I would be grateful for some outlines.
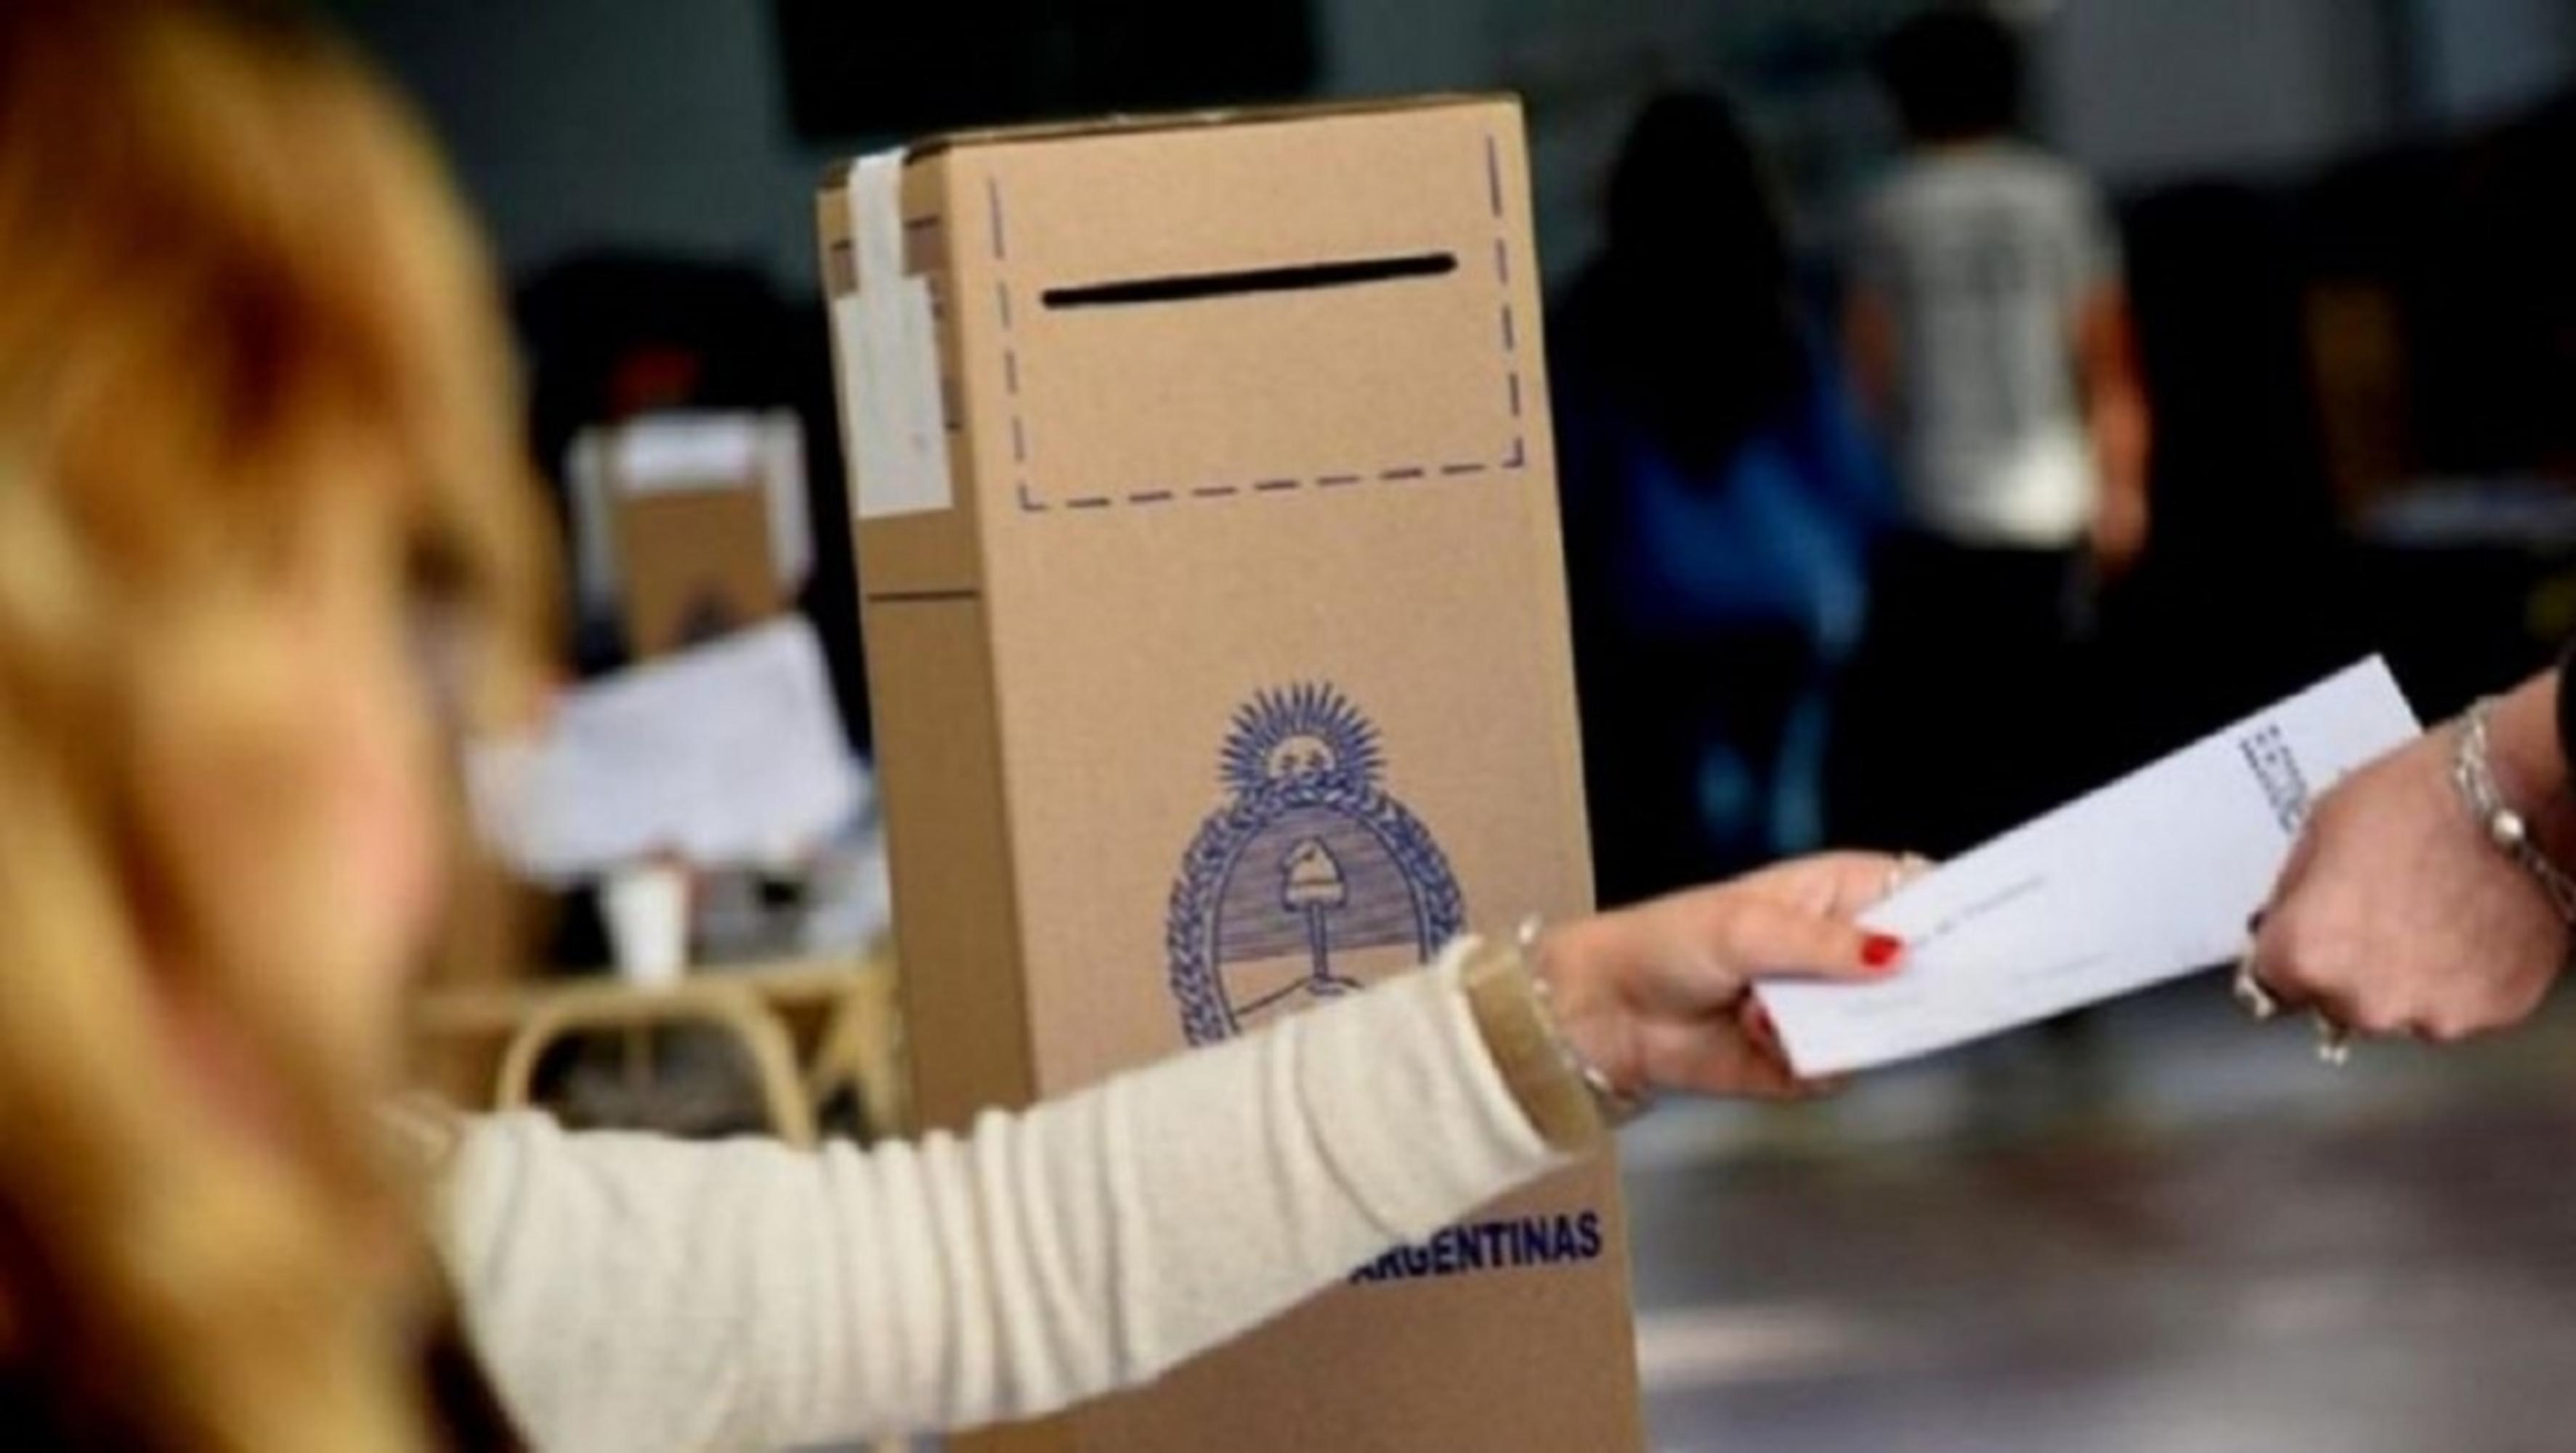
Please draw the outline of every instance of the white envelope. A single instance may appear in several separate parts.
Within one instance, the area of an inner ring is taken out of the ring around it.
[[[2314,798],[2352,771],[2420,734],[2421,727],[2382,660],[2374,657],[1938,868],[1864,916],[1865,924],[1908,941],[1901,973],[1871,984],[1778,982],[1759,989],[1796,1070],[1808,1077],[1868,1068],[1958,1045],[2227,961],[2242,950],[2249,918],[2267,899]]]

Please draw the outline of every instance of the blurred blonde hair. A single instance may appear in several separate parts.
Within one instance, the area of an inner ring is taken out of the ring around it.
[[[398,1185],[374,1156],[373,1075],[307,994],[329,950],[305,938],[310,911],[243,914],[240,894],[293,896],[300,831],[297,711],[272,608],[322,531],[358,522],[477,647],[462,711],[507,712],[530,681],[549,584],[544,535],[517,443],[511,363],[485,263],[421,132],[345,51],[276,8],[163,0],[8,0],[0,8],[0,913],[0,1347],[59,1400],[66,1435],[124,1446],[358,1453],[423,1446],[429,1433],[412,1374],[420,1301]],[[174,988],[239,1031],[293,1106],[284,1146],[246,1145],[174,1062],[165,1004]],[[172,808],[166,786],[213,774],[275,804],[211,822]]]

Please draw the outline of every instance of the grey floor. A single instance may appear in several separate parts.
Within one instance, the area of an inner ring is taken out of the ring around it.
[[[2561,1010],[2521,1035],[2444,1052],[2403,1045],[2369,1045],[2341,1072],[2316,1064],[2298,1026],[2251,1027],[2207,978],[2095,1014],[2074,1035],[2026,1034],[1932,1063],[1863,1079],[1838,1101],[1784,1110],[1672,1106],[1625,1135],[1640,1316],[1640,1354],[1656,1448],[1752,1453],[2230,1453],[2234,1450],[2495,1453],[2576,1448],[2576,1014]]]

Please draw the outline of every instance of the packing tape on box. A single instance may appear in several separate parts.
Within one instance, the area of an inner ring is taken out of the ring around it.
[[[841,362],[842,425],[855,470],[854,513],[862,520],[950,509],[955,502],[943,415],[937,343],[928,282],[905,272],[905,231],[901,191],[904,151],[897,147],[862,158],[855,167],[847,193],[857,274],[855,291],[831,300],[832,320]]]

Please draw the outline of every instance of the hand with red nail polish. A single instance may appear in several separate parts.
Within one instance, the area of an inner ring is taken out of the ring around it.
[[[1804,1096],[1824,1087],[1800,1080],[1789,1067],[1775,1030],[1749,990],[1755,981],[1772,977],[1871,979],[1902,971],[1906,946],[1897,938],[1863,930],[1853,921],[1903,873],[1899,859],[1846,852],[1795,860],[1725,883],[1564,925],[1546,934],[1536,955],[1560,1023],[1577,1048],[1622,1090],[1774,1098]]]

